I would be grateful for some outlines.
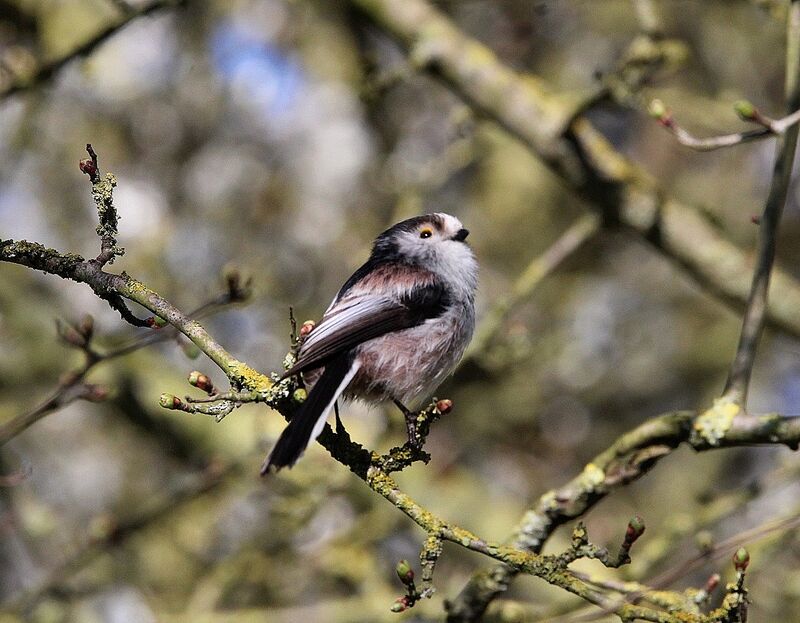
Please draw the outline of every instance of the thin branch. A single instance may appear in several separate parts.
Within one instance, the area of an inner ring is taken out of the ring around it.
[[[92,196],[97,208],[99,222],[96,231],[101,240],[101,251],[95,260],[100,266],[113,263],[115,256],[122,256],[125,250],[117,246],[118,226],[119,217],[113,203],[113,190],[117,183],[115,176],[109,173],[104,177],[100,176],[98,157],[91,144],[87,144],[86,149],[91,159],[81,160],[79,167],[81,171],[88,175],[92,183]]]
[[[795,110],[782,119],[774,120],[764,115],[749,102],[741,101],[735,103],[734,108],[742,119],[762,125],[761,129],[744,131],[736,133],[700,138],[695,136],[678,124],[671,112],[664,105],[661,101],[656,99],[649,104],[649,114],[674,135],[678,143],[698,151],[705,152],[733,146],[770,137],[781,137],[791,128],[795,128],[800,121],[800,110]]]
[[[654,604],[653,597],[664,593],[667,587],[684,578],[704,564],[719,561],[730,556],[744,544],[749,545],[776,533],[790,533],[800,525],[800,514],[797,510],[788,515],[766,521],[755,527],[744,530],[731,536],[683,562],[659,574],[644,584],[633,582],[619,582],[605,578],[599,580],[577,572],[574,573],[584,581],[612,589],[624,595],[621,600],[630,603],[635,603],[643,598]],[[601,619],[614,611],[598,612],[590,607],[580,609],[556,618],[547,617],[549,623],[582,623]],[[704,588],[699,591],[692,589],[687,594],[697,603],[704,603],[719,581],[719,574],[713,574]]]
[[[74,60],[88,55],[104,42],[139,17],[149,15],[161,9],[182,5],[186,0],[153,0],[140,8],[125,12],[122,18],[109,24],[101,29],[75,48],[66,54],[41,65],[30,75],[15,77],[6,88],[0,91],[0,101],[8,97],[43,84],[52,78],[65,66]]]
[[[530,297],[537,287],[567,259],[597,235],[601,228],[601,220],[596,214],[587,214],[578,219],[550,246],[540,255],[533,259],[519,276],[508,295],[499,299],[484,317],[460,365],[465,365],[484,353],[504,327],[505,322],[512,310]]]
[[[138,509],[130,517],[118,518],[109,516],[102,526],[102,531],[96,528],[79,543],[71,553],[67,554],[59,564],[34,585],[15,598],[11,599],[3,605],[6,612],[25,612],[49,593],[56,590],[63,581],[73,573],[87,565],[110,547],[124,543],[129,537],[154,524],[186,503],[191,501],[220,487],[231,477],[242,474],[242,465],[236,464],[222,465],[218,463],[212,463],[202,472],[185,478],[162,499]]]
[[[534,506],[525,513],[508,543],[512,548],[539,553],[550,535],[560,526],[581,516],[613,491],[642,477],[660,461],[682,443],[688,445],[698,452],[724,447],[737,446],[747,438],[752,443],[772,443],[779,439],[793,450],[800,444],[800,418],[786,418],[772,414],[756,416],[739,413],[726,424],[724,437],[718,439],[707,435],[703,427],[697,427],[703,414],[687,411],[665,413],[620,436],[611,446],[588,463],[580,474],[563,486],[542,495]],[[475,574],[457,597],[448,606],[448,622],[477,620],[493,598],[505,590],[519,570],[504,564],[494,566]],[[612,607],[610,612],[616,612],[614,601],[609,601],[604,607]]]
[[[0,447],[46,416],[78,400],[98,401],[107,397],[104,389],[100,387],[83,383],[83,370],[80,374],[70,375],[69,379],[59,385],[40,405],[28,412],[23,413],[7,421],[0,424]]]
[[[768,292],[777,243],[777,234],[781,216],[787,197],[795,155],[799,128],[796,124],[790,126],[778,144],[778,152],[774,166],[771,184],[765,207],[760,222],[758,244],[758,254],[749,298],[746,307],[737,351],[730,369],[724,395],[741,405],[745,404],[758,344],[764,327],[767,310]],[[785,88],[787,110],[792,111],[800,107],[800,1],[792,0],[787,21],[787,43]]]
[[[422,69],[429,69],[469,103],[518,138],[580,194],[596,205],[608,221],[624,224],[681,265],[707,289],[726,301],[742,305],[751,286],[747,278],[748,257],[724,237],[702,210],[667,199],[651,177],[615,150],[605,137],[583,115],[575,118],[571,108],[560,105],[558,99],[546,94],[546,85],[534,76],[523,77],[498,61],[490,49],[465,35],[447,18],[424,0],[408,0],[398,3],[387,0],[349,0],[352,5],[407,47],[413,63]],[[505,590],[513,573],[495,566],[491,571],[478,574],[451,605],[450,620],[475,620],[493,597]],[[775,270],[775,287],[782,290],[781,301],[770,304],[767,317],[773,324],[800,336],[800,284],[784,272]],[[547,539],[554,522],[534,514],[531,532]],[[727,414],[711,409],[701,425],[730,421]],[[669,452],[670,448],[653,448],[645,464]],[[590,503],[583,507],[584,512],[597,498],[588,495]],[[709,437],[716,443],[722,443],[722,438]],[[705,433],[714,430],[703,426]]]
[[[43,402],[31,410],[20,414],[0,424],[0,447],[46,416],[55,412],[78,400],[100,401],[107,397],[108,392],[102,387],[85,383],[86,377],[94,367],[126,355],[145,347],[176,338],[177,332],[172,326],[137,336],[107,351],[98,352],[91,342],[91,332],[79,331],[78,336],[81,341],[71,345],[80,347],[84,354],[84,363],[76,369],[64,375],[58,385]],[[199,318],[215,312],[228,305],[244,301],[249,297],[249,286],[240,284],[238,276],[234,278],[228,277],[228,290],[198,308],[190,315]],[[65,330],[78,331],[79,327],[69,327]]]

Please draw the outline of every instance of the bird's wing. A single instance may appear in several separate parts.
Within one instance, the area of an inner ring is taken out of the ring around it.
[[[323,319],[306,338],[301,348],[298,360],[282,377],[288,376],[324,365],[326,361],[366,341],[388,333],[412,327],[441,314],[447,302],[447,292],[438,282],[412,287],[405,296],[394,298],[366,293],[354,293],[339,300],[326,314]]]

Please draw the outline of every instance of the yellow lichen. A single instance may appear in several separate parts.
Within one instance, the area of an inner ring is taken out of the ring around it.
[[[719,445],[720,442],[731,427],[735,418],[741,411],[741,406],[729,398],[722,397],[715,400],[713,406],[702,413],[695,421],[693,425],[694,431],[703,439],[713,446]]]
[[[587,485],[589,489],[593,489],[605,481],[605,472],[599,467],[593,463],[589,463],[585,467],[582,474],[582,479]]]
[[[266,392],[273,386],[273,382],[266,376],[258,372],[246,364],[237,360],[234,360],[228,363],[229,376],[239,381],[244,388],[260,393]]]

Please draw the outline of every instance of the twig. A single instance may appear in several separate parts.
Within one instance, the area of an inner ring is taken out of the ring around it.
[[[109,173],[103,178],[100,174],[97,155],[91,144],[87,144],[86,149],[91,159],[82,160],[79,165],[80,170],[88,175],[92,183],[92,196],[97,208],[99,222],[96,231],[101,240],[101,252],[94,261],[101,267],[114,262],[114,257],[124,255],[124,249],[117,246],[118,224],[119,217],[113,203],[113,190],[117,183],[114,175]]]
[[[184,504],[212,491],[222,485],[230,477],[242,473],[242,466],[237,464],[222,465],[218,463],[212,463],[201,474],[194,474],[182,480],[179,485],[171,490],[166,498],[147,505],[130,516],[118,519],[112,516],[101,518],[94,530],[84,538],[82,542],[51,571],[33,586],[17,597],[4,604],[4,611],[9,612],[21,612],[25,611],[50,592],[55,590],[72,572],[84,567],[111,546],[124,543],[127,538],[150,526]]]
[[[84,354],[84,363],[75,370],[66,373],[47,399],[33,409],[18,415],[0,425],[0,447],[43,418],[80,399],[95,401],[104,400],[109,392],[100,386],[87,384],[83,381],[92,369],[98,365],[123,356],[145,347],[175,338],[177,333],[173,327],[137,336],[108,351],[98,352],[91,343],[91,335],[78,335],[83,339],[83,343],[71,345],[80,347]],[[195,310],[191,315],[198,318],[217,311],[227,305],[244,301],[249,297],[249,287],[240,285],[238,276],[233,280],[227,276],[228,290]],[[76,331],[78,327],[68,327],[64,330]]]
[[[490,49],[466,36],[443,15],[424,0],[405,0],[402,4],[385,0],[349,0],[353,5],[409,49],[409,56],[417,67],[431,70],[471,105],[493,119],[524,143],[573,188],[596,205],[610,222],[618,221],[650,242],[664,254],[678,261],[694,278],[724,300],[741,304],[747,300],[749,280],[741,278],[748,263],[746,255],[723,236],[702,210],[666,199],[651,177],[617,152],[604,136],[583,116],[573,119],[556,98],[547,95],[540,80],[520,76],[498,61]],[[494,567],[491,572],[478,574],[451,606],[450,620],[475,620],[494,596],[505,590],[512,573]],[[784,273],[776,270],[774,278],[783,295],[780,305],[769,305],[769,321],[800,336],[800,284]],[[727,438],[737,427],[726,428],[731,420],[741,421],[741,415],[711,412],[705,423],[721,423],[723,432],[720,438],[708,437],[716,443],[727,443]],[[553,525],[546,508],[532,517],[531,531],[546,540]],[[653,446],[649,451],[656,454],[643,461],[650,465],[671,448]],[[602,496],[588,495],[586,504],[580,503],[583,512]],[[586,495],[586,486],[578,490]],[[705,434],[709,427],[700,427]],[[538,538],[532,541],[541,546]]]
[[[735,103],[734,108],[742,119],[759,124],[763,128],[724,135],[700,138],[696,137],[677,123],[672,114],[661,101],[656,99],[649,104],[649,114],[674,135],[678,143],[701,152],[711,151],[770,137],[779,137],[787,133],[790,128],[795,128],[800,120],[800,110],[795,110],[782,119],[774,120],[764,115],[760,111],[747,101],[740,101]]]
[[[513,309],[530,297],[540,283],[601,230],[601,220],[597,215],[587,214],[578,219],[543,253],[532,260],[516,280],[510,293],[496,302],[483,319],[460,365],[465,364],[485,353],[487,348],[504,327],[504,323]]]
[[[683,442],[699,452],[739,444],[746,438],[752,443],[767,443],[781,439],[788,447],[796,449],[800,443],[800,418],[777,418],[773,415],[755,416],[738,413],[726,424],[722,438],[702,434],[695,428],[702,414],[686,411],[667,413],[648,421],[617,439],[610,447],[587,464],[582,473],[560,488],[543,494],[533,508],[525,513],[509,543],[512,547],[539,553],[555,529],[567,522],[581,516],[611,492],[641,477]],[[505,590],[518,570],[506,565],[497,565],[475,574],[459,596],[450,603],[448,621],[474,621],[494,596]]]
[[[0,101],[11,96],[44,83],[53,77],[66,65],[72,61],[90,54],[101,44],[136,19],[153,13],[164,8],[173,7],[181,4],[186,0],[152,0],[142,7],[131,11],[126,11],[122,18],[104,27],[75,48],[64,55],[39,66],[33,74],[28,76],[18,76],[4,89],[0,93]]]
[[[85,400],[96,401],[104,399],[107,393],[103,388],[95,385],[90,385],[80,382],[84,375],[80,373],[69,378],[66,382],[62,382],[45,401],[31,411],[19,415],[0,425],[0,447],[38,421],[44,417],[78,400]]]
[[[795,154],[799,128],[795,123],[787,128],[785,135],[778,141],[778,152],[774,166],[770,189],[760,221],[758,243],[758,254],[750,293],[745,310],[738,347],[727,379],[724,395],[741,405],[745,404],[758,344],[764,327],[767,310],[767,300],[771,274],[776,251],[777,233],[783,208],[786,202]],[[800,1],[792,0],[787,22],[786,78],[785,82],[786,106],[789,111],[796,110],[800,105]]]
[[[587,582],[617,591],[624,595],[623,602],[634,603],[644,599],[652,603],[659,603],[652,598],[662,595],[671,595],[666,589],[677,581],[685,578],[704,563],[715,562],[731,556],[744,544],[751,544],[769,535],[779,531],[789,533],[800,525],[800,514],[795,512],[787,516],[767,521],[755,527],[737,533],[678,565],[659,574],[644,584],[633,582],[620,582],[604,579],[600,580],[576,572],[577,576]],[[583,623],[600,619],[613,612],[613,610],[602,612],[589,608],[553,619],[548,618],[548,623]],[[695,603],[701,604],[706,602],[719,581],[719,575],[713,574],[709,579],[704,588],[698,591],[690,588],[687,594]]]

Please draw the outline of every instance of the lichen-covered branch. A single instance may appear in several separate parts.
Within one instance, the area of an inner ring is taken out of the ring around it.
[[[578,192],[597,206],[607,221],[620,223],[644,237],[668,256],[676,260],[705,287],[725,300],[740,306],[749,299],[751,266],[746,254],[728,241],[701,210],[665,198],[653,179],[615,150],[584,116],[570,116],[575,110],[547,93],[544,83],[530,76],[521,76],[501,63],[488,48],[464,35],[443,15],[424,0],[409,0],[400,4],[389,0],[350,0],[352,4],[407,48],[414,64],[439,76],[467,101],[518,138]],[[561,519],[577,517],[608,492],[603,487],[638,477],[675,445],[652,444],[631,456],[632,463],[613,469],[611,478],[594,464],[558,498],[554,509],[549,506],[555,499],[545,498],[542,505],[524,519],[514,544],[537,550]],[[771,428],[784,426],[768,416],[763,420],[746,414],[730,402],[722,401],[698,416],[696,432],[693,425],[667,436],[673,442],[685,441],[701,449],[725,445],[746,431],[775,440]],[[450,607],[450,620],[476,620],[493,596],[504,590],[515,570],[510,567],[496,567],[475,577]],[[795,311],[800,303],[800,284],[782,271],[774,271],[783,296],[764,309],[770,322],[800,336],[800,318]],[[787,435],[788,446],[798,444],[795,430]]]
[[[800,419],[771,414],[757,416],[744,414],[740,409],[722,408],[719,412],[713,408],[700,414],[690,411],[670,412],[649,420],[616,440],[611,446],[588,463],[580,474],[561,487],[544,493],[534,506],[524,514],[508,544],[516,549],[539,553],[555,529],[579,517],[611,492],[643,476],[681,443],[700,451],[740,445],[746,438],[751,443],[780,443],[796,450],[800,444]],[[476,621],[494,597],[505,591],[518,570],[510,565],[496,565],[474,575],[458,596],[449,604],[448,621]]]

